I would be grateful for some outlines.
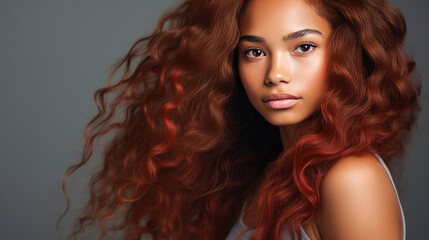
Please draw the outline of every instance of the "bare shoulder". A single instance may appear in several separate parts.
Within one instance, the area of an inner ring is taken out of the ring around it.
[[[328,172],[322,183],[321,190],[321,208],[315,219],[320,236],[325,240],[346,239],[352,240],[357,239],[377,240],[388,239],[394,240],[402,238],[402,218],[398,201],[392,184],[384,168],[377,158],[371,154],[366,154],[357,156],[350,156],[340,160],[334,164]]]

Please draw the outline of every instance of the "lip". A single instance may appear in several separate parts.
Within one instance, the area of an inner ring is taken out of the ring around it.
[[[285,109],[290,108],[296,104],[301,98],[298,97],[294,95],[287,93],[280,93],[278,94],[270,94],[262,99],[263,103],[268,107],[274,109]]]
[[[262,99],[263,101],[264,102],[276,100],[289,99],[300,99],[300,98],[294,95],[287,93],[279,93],[277,94],[270,94]]]

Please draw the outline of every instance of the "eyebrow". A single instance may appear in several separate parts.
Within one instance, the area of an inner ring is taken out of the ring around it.
[[[308,34],[318,34],[324,37],[322,33],[320,31],[313,29],[304,29],[294,32],[293,32],[285,36],[283,36],[283,41],[288,41],[290,40],[299,38],[304,36]],[[262,37],[251,35],[242,35],[244,36],[240,37],[239,42],[244,41],[254,42],[265,43],[265,39]]]

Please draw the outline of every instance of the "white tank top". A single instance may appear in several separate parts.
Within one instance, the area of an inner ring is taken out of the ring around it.
[[[404,213],[402,208],[397,190],[392,177],[388,169],[388,168],[382,159],[378,154],[374,154],[379,161],[383,166],[388,175],[396,194],[400,208],[402,217],[403,231],[403,240],[406,240],[406,227]],[[244,207],[241,212],[240,216],[238,220],[233,227],[227,237],[226,240],[236,240],[236,239],[241,232],[248,229],[246,225],[243,223],[242,218]],[[245,240],[250,238],[254,233],[255,230],[250,230],[243,234],[241,238],[241,239]],[[300,240],[311,240],[308,236],[302,226],[300,228],[302,235],[302,239]],[[290,240],[291,238],[287,229],[286,227],[283,236],[284,236],[284,240]]]

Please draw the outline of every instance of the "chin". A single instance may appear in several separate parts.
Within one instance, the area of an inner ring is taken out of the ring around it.
[[[305,119],[294,119],[286,117],[265,117],[264,115],[265,120],[267,121],[271,124],[275,126],[281,126],[296,125],[302,122]]]
[[[314,111],[305,112],[297,111],[279,111],[275,112],[269,111],[258,111],[266,121],[275,126],[294,126],[300,125],[305,122],[309,121],[314,114]]]

